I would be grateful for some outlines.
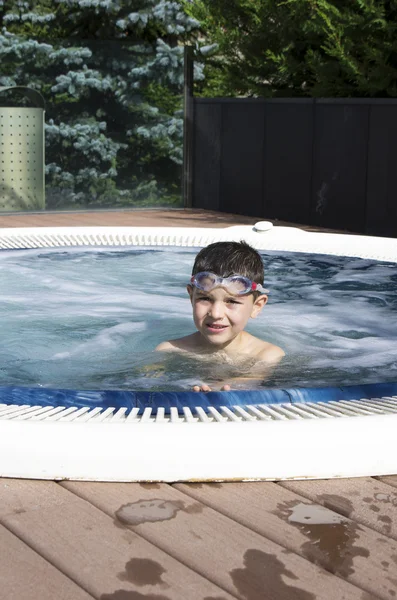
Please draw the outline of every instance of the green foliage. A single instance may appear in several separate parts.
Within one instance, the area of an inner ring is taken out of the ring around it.
[[[46,168],[47,208],[57,208],[162,204],[181,202],[181,169],[183,154],[183,43],[199,25],[196,20],[184,13],[179,0],[0,0],[0,86],[28,86],[40,91],[46,102]]]
[[[200,95],[248,96],[373,97],[397,97],[397,0],[198,0],[186,1],[186,10],[201,22],[201,34],[210,43],[218,44],[218,54],[205,59],[205,80],[196,84]]]

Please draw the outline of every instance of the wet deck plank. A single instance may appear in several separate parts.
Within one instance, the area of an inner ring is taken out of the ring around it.
[[[36,598],[42,600],[92,600],[93,597],[80,588],[66,576],[58,570],[4,527],[0,525],[0,597],[7,600],[32,600]]]
[[[224,484],[219,487],[212,484],[179,484],[175,487],[255,531],[314,563],[321,566],[328,571],[381,598],[388,599],[397,593],[397,582],[393,577],[395,566],[397,545],[395,541],[363,525],[359,526],[354,520],[348,518],[344,509],[342,513],[321,508],[315,497],[313,502],[274,483],[247,483]],[[307,486],[308,482],[298,482]]]
[[[201,600],[205,597],[215,599],[230,600],[231,596],[199,574],[173,558],[135,533],[122,527],[102,511],[73,493],[53,482],[21,480],[7,480],[7,485],[0,486],[0,522],[55,567],[93,597],[102,600],[125,598],[168,600]]]
[[[396,487],[397,487],[397,475],[390,475],[392,476],[388,476],[378,477],[377,480],[391,486]]]
[[[397,490],[385,482],[371,477],[364,477],[360,478],[342,479],[310,481],[286,481],[279,484],[285,488],[293,491],[312,501],[322,505],[393,539],[397,541]]]
[[[266,598],[273,600],[284,600],[295,597],[307,600],[336,598],[347,599],[363,598],[363,591],[352,584],[334,576],[291,551],[202,503],[194,500],[174,487],[166,484],[141,485],[120,483],[93,483],[63,482],[63,486],[91,502],[113,518],[118,517],[131,529],[169,554],[200,573],[219,586],[242,600],[262,600]],[[263,491],[269,489],[264,482]],[[379,597],[370,593],[369,597]]]

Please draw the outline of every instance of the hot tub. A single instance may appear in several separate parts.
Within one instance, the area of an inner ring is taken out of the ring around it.
[[[73,385],[61,389],[5,385],[0,387],[0,472],[1,476],[60,479],[64,478],[126,481],[239,480],[371,475],[397,473],[396,449],[392,432],[397,418],[397,384],[391,380],[363,385],[358,380],[353,386],[347,381],[342,385],[308,387],[284,385],[280,388],[200,394],[183,391],[72,389]],[[310,233],[295,228],[273,227],[261,225],[254,227],[231,227],[226,229],[102,228],[50,228],[1,230],[0,249],[9,250],[32,248],[91,247],[100,246],[201,247],[217,240],[244,240],[263,251],[285,251],[365,258],[397,263],[397,245],[396,240],[334,234]]]

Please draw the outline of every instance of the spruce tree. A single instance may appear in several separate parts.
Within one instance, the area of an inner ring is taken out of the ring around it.
[[[181,199],[180,186],[183,130],[182,109],[184,43],[198,26],[197,20],[186,14],[177,0],[0,0],[0,86],[26,85],[41,92],[46,102],[46,158],[47,208],[70,208],[86,206],[122,206],[179,203]],[[196,77],[202,76],[197,66]]]

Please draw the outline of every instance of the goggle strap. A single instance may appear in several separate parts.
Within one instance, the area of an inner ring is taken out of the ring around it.
[[[260,284],[258,284],[255,282],[253,282],[252,289],[254,291],[258,291],[264,294],[268,294],[269,292],[269,290],[265,288]],[[255,284],[255,289],[254,287]]]

